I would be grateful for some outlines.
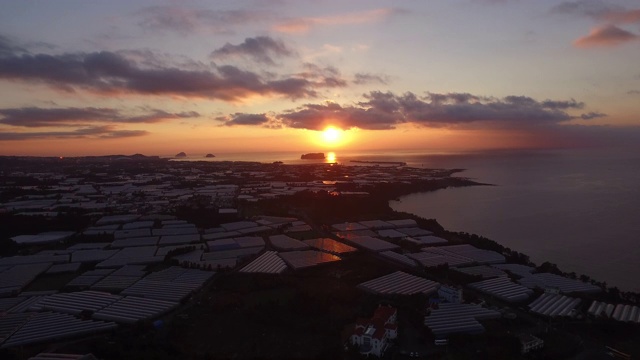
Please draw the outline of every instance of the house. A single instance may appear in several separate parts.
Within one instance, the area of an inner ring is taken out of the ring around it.
[[[360,353],[366,355],[372,354],[381,358],[388,346],[388,341],[397,337],[397,309],[393,307],[389,306],[380,305],[374,312],[373,316],[369,319],[358,319],[353,333],[350,338],[352,344],[358,346]]]
[[[523,334],[518,337],[521,344],[521,353],[524,354],[528,353],[534,350],[541,349],[544,345],[544,341],[541,339],[529,334]]]

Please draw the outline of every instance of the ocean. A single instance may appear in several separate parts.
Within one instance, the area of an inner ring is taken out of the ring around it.
[[[562,271],[583,274],[623,290],[640,292],[640,154],[635,152],[592,150],[455,153],[385,152],[333,153],[330,161],[348,165],[358,165],[349,160],[390,161],[404,161],[409,166],[447,169],[458,168],[466,170],[455,175],[494,185],[444,189],[433,192],[408,195],[390,203],[395,210],[409,212],[425,218],[434,218],[448,230],[473,233],[492,239],[503,245],[528,255],[537,264],[547,261],[557,264]],[[252,153],[216,154],[215,158],[205,159],[203,155],[190,156],[184,160],[282,162],[286,164],[302,164],[314,161],[300,159],[301,152]]]
[[[563,271],[584,274],[622,290],[640,292],[640,154],[617,151],[587,150],[563,150],[515,153],[489,153],[431,156],[425,158],[425,166],[467,169],[456,175],[495,185],[445,189],[427,193],[412,194],[391,202],[392,208],[428,218],[434,218],[448,230],[469,232],[484,236],[512,249],[527,254],[537,264],[547,261],[557,264]]]

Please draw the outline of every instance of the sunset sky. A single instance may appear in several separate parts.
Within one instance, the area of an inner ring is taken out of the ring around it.
[[[381,150],[450,151],[482,149],[585,147],[640,144],[640,5],[637,0],[605,0],[552,1],[502,0],[404,1],[341,0],[301,1],[288,0],[220,1],[10,1],[0,2],[0,155],[83,155],[120,154],[172,155],[178,152],[207,153],[266,151],[348,151]]]

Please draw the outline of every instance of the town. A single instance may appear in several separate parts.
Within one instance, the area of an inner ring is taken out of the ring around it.
[[[446,359],[486,358],[495,359],[542,358],[628,359],[640,357],[640,307],[634,294],[621,293],[585,276],[564,273],[553,264],[533,264],[527,256],[476,235],[446,231],[436,221],[390,210],[388,201],[405,194],[457,186],[480,186],[484,185],[456,175],[460,170],[415,168],[393,163],[315,163],[296,165],[276,163],[209,161],[180,161],[137,155],[66,158],[1,157],[0,162],[0,352],[3,359],[92,359],[337,358],[356,359],[360,357]]]

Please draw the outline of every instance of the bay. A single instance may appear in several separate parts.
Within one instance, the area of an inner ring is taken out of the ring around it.
[[[503,245],[528,255],[538,264],[547,261],[557,264],[563,271],[589,275],[598,280],[627,291],[640,291],[640,155],[621,151],[585,150],[562,150],[554,151],[515,153],[487,153],[429,156],[423,158],[424,166],[443,168],[463,168],[467,170],[457,175],[496,185],[445,189],[427,193],[412,194],[391,202],[392,209],[412,213],[425,218],[434,218],[448,230],[475,233],[492,239]]]

